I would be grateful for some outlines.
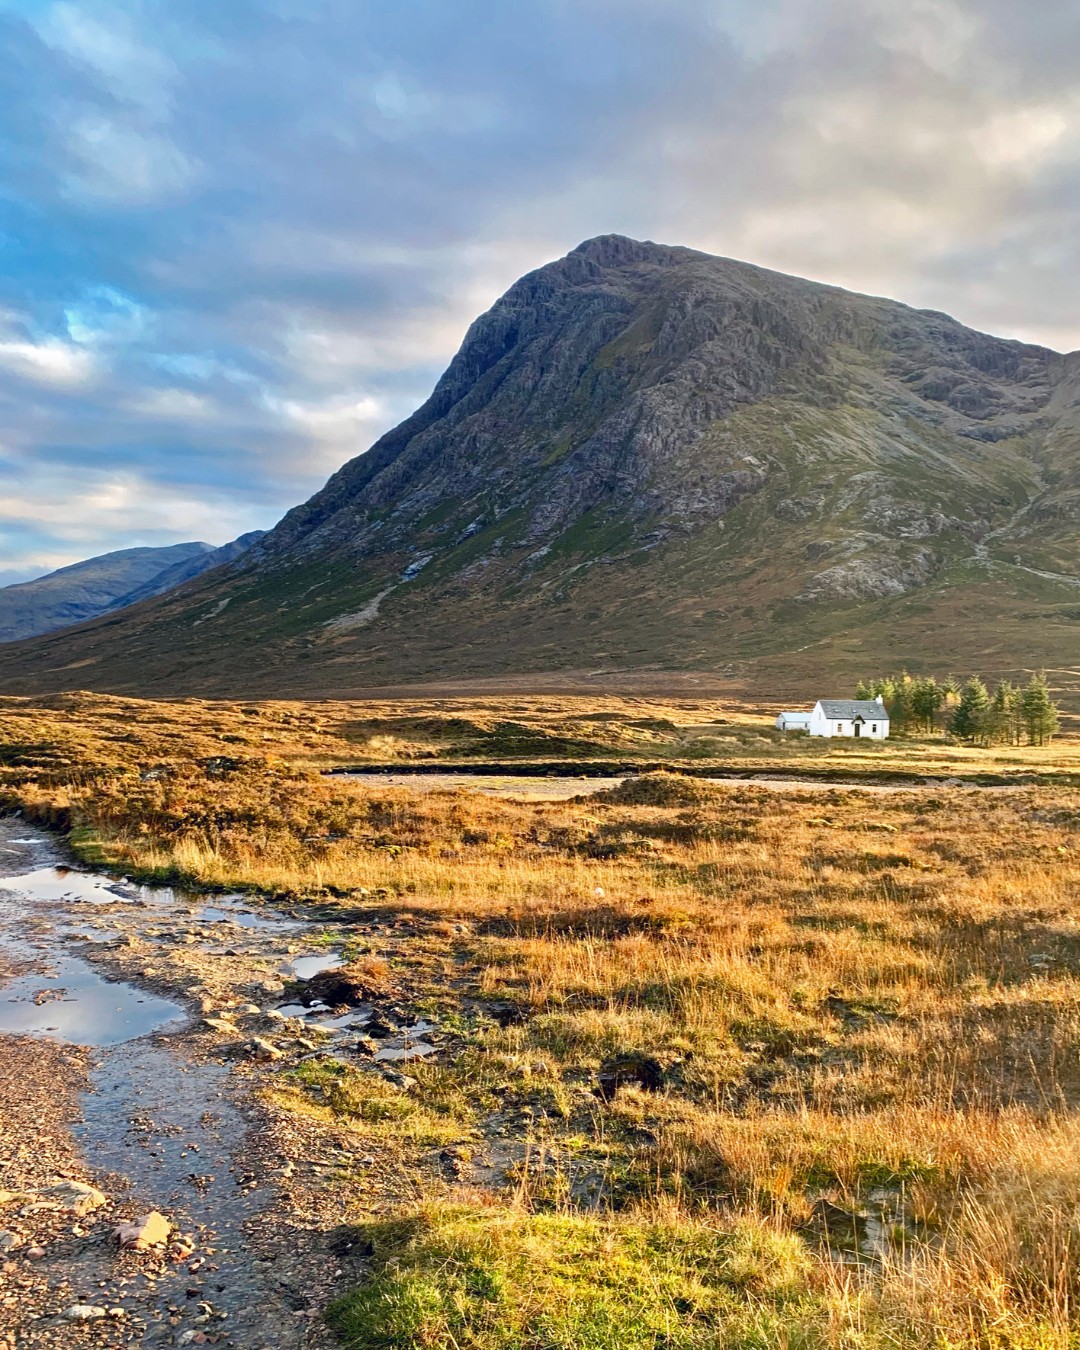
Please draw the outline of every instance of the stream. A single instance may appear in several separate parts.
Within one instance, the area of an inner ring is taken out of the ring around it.
[[[222,938],[281,942],[304,932],[303,922],[269,910],[252,911],[238,895],[207,899],[168,888],[138,886],[65,866],[52,839],[16,820],[0,819],[0,952],[16,973],[0,985],[0,1033],[95,1047],[87,1091],[82,1094],[75,1139],[96,1184],[117,1204],[141,1214],[156,1209],[193,1240],[196,1265],[173,1264],[153,1279],[113,1279],[109,1305],[123,1310],[123,1336],[115,1344],[177,1345],[209,1343],[254,1350],[322,1344],[303,1279],[286,1256],[283,1265],[253,1255],[250,1234],[261,1222],[270,1223],[279,1188],[274,1172],[258,1165],[257,1110],[228,1064],[192,1053],[184,1038],[197,1025],[197,1014],[169,998],[102,972],[94,963],[95,953],[131,940],[128,924],[141,925],[140,942],[184,942],[184,928],[222,930]],[[49,1283],[85,1288],[106,1283],[111,1269],[90,1273],[100,1249],[56,1259]],[[283,949],[278,965],[285,978],[306,978],[341,961],[338,952],[291,955]],[[58,1345],[75,1344],[75,1331],[57,1327]]]

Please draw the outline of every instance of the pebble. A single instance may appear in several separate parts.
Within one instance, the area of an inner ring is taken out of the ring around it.
[[[48,1201],[53,1202],[79,1216],[83,1216],[107,1203],[107,1197],[94,1187],[84,1183],[68,1180],[37,1190],[34,1194]]]
[[[107,1311],[104,1307],[86,1304],[74,1304],[64,1312],[64,1317],[70,1321],[86,1322],[102,1319],[107,1316]]]

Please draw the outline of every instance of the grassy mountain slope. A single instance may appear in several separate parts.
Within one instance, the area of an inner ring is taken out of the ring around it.
[[[0,686],[173,692],[334,693],[381,685],[516,672],[601,669],[729,671],[793,690],[892,664],[1015,670],[1039,664],[1069,672],[1080,634],[1080,358],[976,333],[945,316],[680,249],[606,236],[523,278],[474,326],[429,400],[226,570],[70,634],[10,648],[0,656]]]

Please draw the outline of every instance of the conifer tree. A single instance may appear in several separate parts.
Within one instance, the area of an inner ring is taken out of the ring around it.
[[[1040,672],[1033,675],[1023,691],[1021,703],[1023,721],[1030,743],[1039,746],[1046,744],[1058,730],[1060,725],[1058,709],[1051,699],[1044,674]]]
[[[912,685],[911,698],[911,705],[914,722],[920,730],[931,733],[935,730],[937,714],[945,702],[945,695],[943,687],[938,685],[934,676],[916,678]]]
[[[1014,710],[1016,690],[1008,680],[1003,679],[998,684],[993,695],[988,722],[989,740],[1012,742],[1014,734]]]
[[[890,734],[897,735],[913,730],[912,688],[913,682],[908,672],[904,671],[897,676],[885,678],[882,682],[881,697],[888,711],[890,720]]]
[[[950,719],[950,728],[955,735],[970,741],[983,741],[988,737],[991,707],[990,697],[985,685],[979,677],[971,676],[962,688],[959,702]]]

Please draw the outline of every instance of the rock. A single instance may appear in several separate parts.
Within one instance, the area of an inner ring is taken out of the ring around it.
[[[64,1316],[68,1321],[87,1322],[102,1319],[107,1316],[107,1310],[102,1306],[83,1304],[75,1304],[65,1310]]]
[[[417,1080],[413,1077],[391,1070],[385,1070],[383,1076],[387,1081],[404,1090],[410,1090],[417,1086]]]
[[[398,1033],[400,1028],[390,1023],[380,1015],[374,1015],[366,1023],[364,1029],[368,1035],[383,1038],[389,1037]]]
[[[487,1004],[487,1012],[502,1028],[523,1023],[527,1020],[527,1015],[524,1009],[517,1004],[509,1001],[500,1001]]]
[[[116,1237],[121,1247],[143,1250],[168,1243],[173,1228],[168,1220],[158,1211],[152,1211],[129,1223],[120,1225],[116,1230]]]
[[[46,1248],[36,1245],[28,1248],[26,1252],[27,1258],[31,1260],[38,1260],[43,1259],[46,1255]]]
[[[248,1043],[248,1049],[252,1057],[264,1061],[275,1061],[283,1058],[283,1052],[270,1042],[262,1038],[254,1037]]]
[[[389,990],[389,980],[380,963],[361,960],[319,973],[305,983],[301,996],[303,1003],[322,1002],[332,1007],[341,1005],[350,1006],[386,995]]]
[[[625,1084],[636,1083],[646,1091],[654,1092],[662,1090],[665,1079],[665,1072],[660,1060],[640,1052],[629,1052],[611,1057],[602,1064],[600,1069],[598,1094],[605,1100],[613,1098],[619,1087]]]
[[[245,1016],[258,1016],[261,1010],[257,1005],[250,1003],[245,1003],[237,1006],[234,1010],[234,1015]]]
[[[15,1247],[18,1243],[18,1238],[14,1233],[5,1230],[0,1232],[0,1254],[6,1253]]]
[[[107,1197],[94,1187],[84,1183],[69,1180],[35,1191],[36,1195],[79,1216],[85,1215],[107,1203]]]
[[[379,1048],[378,1042],[368,1036],[360,1036],[353,1044],[353,1049],[356,1054],[362,1057],[371,1058],[376,1054]]]
[[[8,1204],[25,1199],[24,1193],[8,1190],[0,1189],[0,1206],[4,1206]]]
[[[216,1031],[222,1034],[237,1036],[240,1035],[238,1028],[230,1021],[222,1017],[207,1017],[203,1019],[203,1025],[209,1029]]]

